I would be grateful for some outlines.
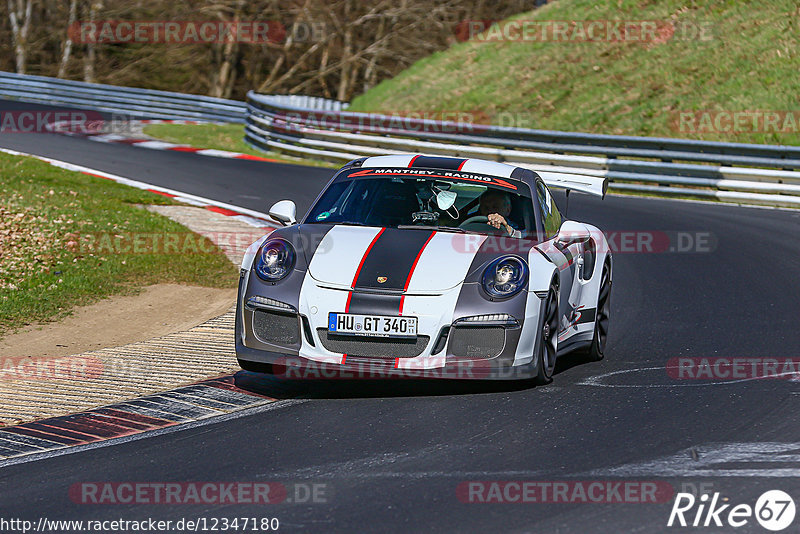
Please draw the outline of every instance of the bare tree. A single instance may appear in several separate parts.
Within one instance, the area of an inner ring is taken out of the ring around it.
[[[0,25],[0,69],[54,76],[242,99],[250,88],[266,93],[305,94],[348,100],[410,66],[414,62],[465,38],[464,29],[475,26],[464,22],[495,20],[532,9],[539,0],[293,0],[104,0],[8,0],[0,3],[0,22],[8,9],[8,23]],[[285,28],[285,35],[271,33],[269,42],[250,43],[233,41],[177,43],[155,42],[82,42],[66,29],[77,21],[173,21],[268,22],[271,28]]]
[[[11,27],[13,44],[15,52],[16,68],[16,73],[26,73],[26,68],[28,37],[30,29],[32,14],[33,0],[8,0],[9,19]]]
[[[77,0],[70,0],[69,15],[65,40],[63,46],[63,50],[58,72],[57,76],[60,78],[64,78],[71,54],[73,43],[71,34],[72,28],[76,21]]]
[[[86,54],[84,58],[84,81],[89,82],[96,82],[95,64],[96,62],[96,45],[91,40],[86,43]],[[103,0],[90,0],[88,19],[89,21],[93,21],[97,20],[99,12],[103,9]]]
[[[218,66],[211,79],[210,96],[225,98],[230,97],[236,77],[236,64],[238,60],[239,44],[236,39],[229,38],[221,43],[215,43],[215,55],[218,59]],[[225,5],[213,5],[208,11],[213,11],[219,20],[236,24],[241,22],[243,9],[245,4],[244,0],[236,0],[233,7]]]

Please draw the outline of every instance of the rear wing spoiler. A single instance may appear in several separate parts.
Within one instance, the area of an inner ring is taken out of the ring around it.
[[[608,188],[609,182],[608,177],[574,173],[543,171],[536,170],[535,172],[539,175],[548,187],[565,189],[569,191],[576,191],[604,198]]]

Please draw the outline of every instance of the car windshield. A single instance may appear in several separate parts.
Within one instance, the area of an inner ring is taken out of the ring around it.
[[[351,224],[381,227],[422,228],[434,227],[441,231],[487,234],[523,238],[536,238],[536,225],[528,185],[495,177],[473,178],[447,179],[439,174],[428,177],[390,175],[387,171],[385,176],[344,177],[334,181],[315,204],[305,219],[305,223]]]

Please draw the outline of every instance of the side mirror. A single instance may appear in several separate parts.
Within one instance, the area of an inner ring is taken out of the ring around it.
[[[578,242],[587,242],[591,237],[591,233],[585,225],[572,221],[565,221],[562,225],[556,238],[556,241],[563,246],[568,246],[571,244]]]
[[[296,224],[296,206],[294,202],[290,200],[282,200],[275,203],[269,210],[269,215],[273,218],[280,222],[285,226]]]

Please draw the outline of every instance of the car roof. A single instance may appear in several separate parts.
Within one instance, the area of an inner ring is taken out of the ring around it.
[[[397,154],[368,157],[361,160],[356,160],[347,166],[359,166],[363,168],[420,168],[467,172],[512,179],[527,183],[530,187],[534,186],[537,175],[532,170],[497,162],[474,158],[464,158],[416,154]],[[360,165],[355,164],[360,161]]]

